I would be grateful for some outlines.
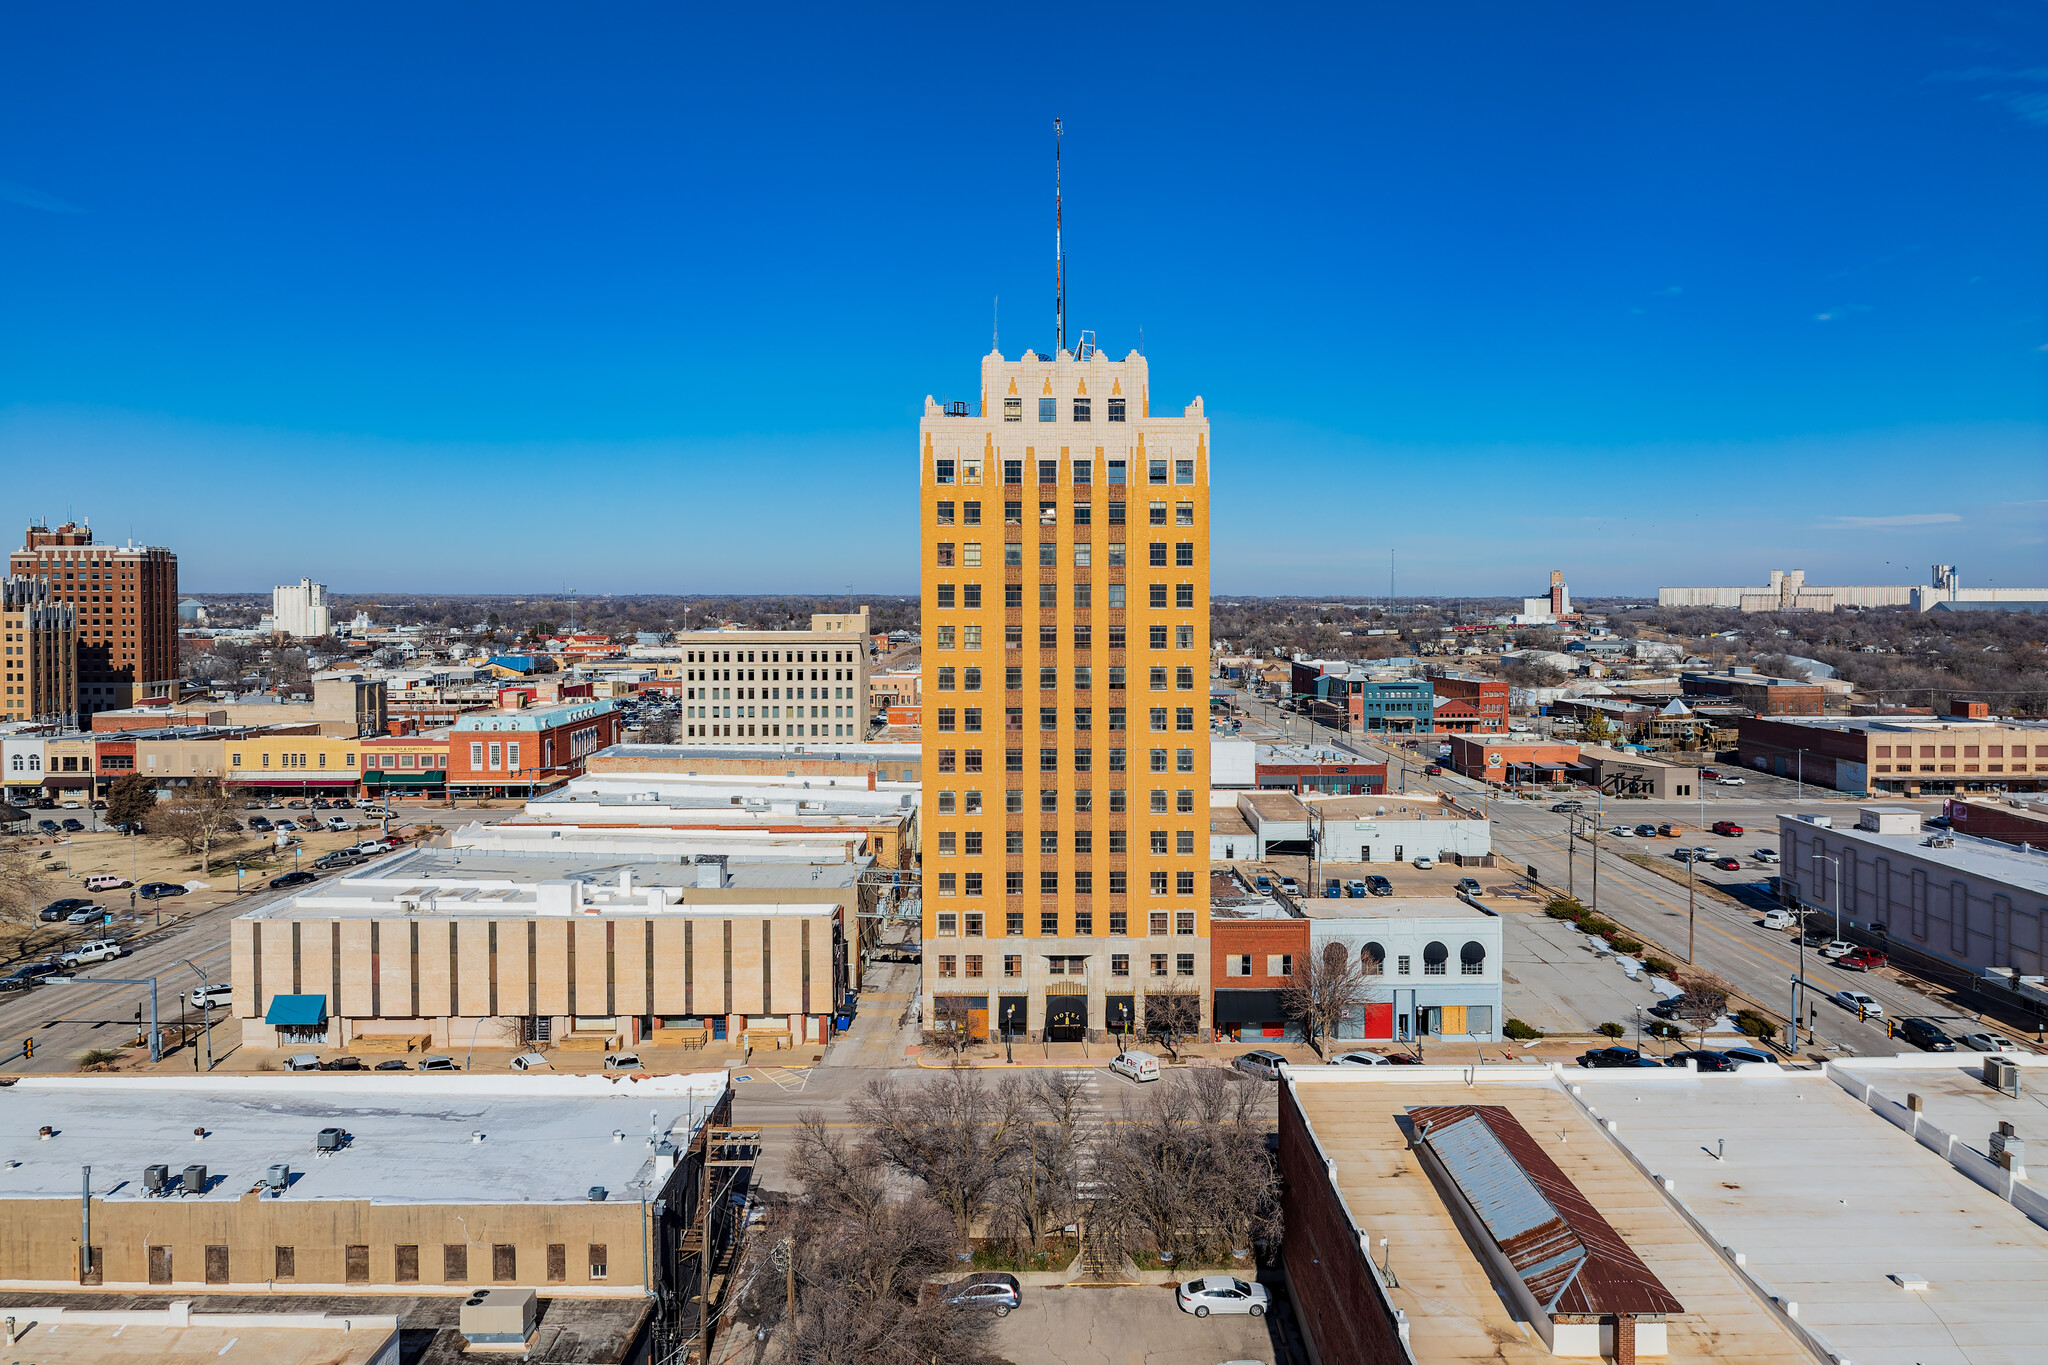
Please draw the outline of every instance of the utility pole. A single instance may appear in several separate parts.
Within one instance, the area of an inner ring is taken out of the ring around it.
[[[1689,967],[1694,961],[1695,935],[1696,887],[1696,859],[1690,856],[1687,861],[1688,873],[1688,944],[1686,960]]]

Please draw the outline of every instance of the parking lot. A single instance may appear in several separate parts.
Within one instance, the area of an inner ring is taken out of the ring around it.
[[[1274,1313],[1264,1318],[1216,1315],[1202,1320],[1178,1310],[1172,1288],[1150,1285],[1124,1288],[1026,1288],[1021,1307],[996,1323],[992,1344],[996,1351],[1014,1361],[1056,1362],[1060,1365],[1216,1365],[1220,1362],[1260,1362],[1264,1365],[1283,1365],[1294,1360],[1285,1348],[1287,1304],[1276,1296]]]

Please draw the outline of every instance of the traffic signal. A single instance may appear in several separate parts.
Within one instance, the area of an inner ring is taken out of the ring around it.
[[[32,1036],[25,1039],[23,1045],[23,1054],[26,1059],[32,1059],[34,1054],[35,1046],[35,1040]]]

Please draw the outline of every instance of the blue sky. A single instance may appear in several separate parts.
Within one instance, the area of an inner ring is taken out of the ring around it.
[[[1143,340],[1162,402],[1203,394],[1215,431],[1219,592],[1382,593],[1394,550],[1403,593],[1534,593],[1558,566],[1581,594],[1760,579],[1775,566],[1831,581],[1919,581],[1931,561],[1957,562],[1968,584],[2048,584],[2043,251],[2048,209],[2048,7],[2020,5],[1166,7],[1101,11],[748,7],[709,17],[672,6],[7,6],[0,8],[0,427],[8,518],[90,516],[101,534],[173,545],[188,589],[248,590],[310,574],[343,591],[909,591],[915,586],[914,431],[923,396],[970,397],[998,295],[1006,354],[1050,340],[1050,120],[1065,118],[1071,330],[1090,327],[1115,355]]]

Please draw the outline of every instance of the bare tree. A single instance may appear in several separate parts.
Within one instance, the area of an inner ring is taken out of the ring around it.
[[[971,1014],[964,998],[956,996],[935,996],[930,998],[927,1016],[921,1031],[921,1039],[924,1050],[945,1056],[955,1064],[959,1063],[965,1051],[974,1041],[971,1035]]]
[[[924,1292],[928,1282],[952,1268],[958,1240],[949,1214],[926,1193],[888,1195],[886,1166],[875,1144],[834,1135],[815,1112],[802,1115],[793,1170],[804,1183],[803,1193],[787,1200],[769,1196],[767,1217],[750,1233],[735,1271],[737,1306],[751,1321],[775,1329],[772,1345],[775,1360],[806,1365],[926,1365],[933,1360],[1000,1365],[986,1347],[991,1318],[986,1313],[947,1304],[944,1295]]]
[[[39,912],[49,889],[39,862],[26,844],[11,842],[0,845],[0,923],[27,926],[22,945],[25,950],[29,947],[28,941],[39,924]]]
[[[1221,1068],[1208,1068],[1217,1078],[1196,1080],[1180,1075],[1149,1088],[1141,1101],[1126,1105],[1122,1121],[1108,1128],[1098,1144],[1095,1167],[1098,1197],[1090,1212],[1090,1229],[1127,1251],[1149,1242],[1159,1253],[1180,1258],[1193,1254],[1243,1250],[1277,1232],[1279,1215],[1277,1180],[1258,1115],[1258,1096],[1247,1077]]]
[[[1319,952],[1311,952],[1296,962],[1288,983],[1281,992],[1281,1003],[1286,1016],[1300,1021],[1305,1039],[1321,1054],[1325,1040],[1334,1036],[1343,1020],[1361,1009],[1368,997],[1368,982],[1363,965],[1346,942],[1327,941]]]
[[[225,793],[218,783],[211,780],[194,785],[170,801],[159,805],[151,821],[150,836],[175,842],[184,852],[202,857],[202,871],[211,872],[211,855],[215,848],[240,842],[240,834],[235,828],[236,801]]]
[[[666,745],[678,742],[680,726],[674,712],[665,709],[658,712],[651,712],[643,716],[639,724],[638,742],[646,744]]]
[[[953,1217],[958,1239],[964,1242],[986,1209],[1026,1119],[1025,1088],[1012,1076],[990,1084],[970,1069],[958,1068],[932,1073],[920,1085],[908,1086],[888,1076],[872,1081],[851,1103],[852,1116],[868,1129],[870,1143],[885,1165],[918,1181]]]
[[[1200,1032],[1201,996],[1190,979],[1167,978],[1150,984],[1142,998],[1142,1028],[1144,1033],[1177,1058],[1179,1045],[1194,1038]]]
[[[1100,1128],[1087,1110],[1087,1077],[1063,1070],[1035,1072],[1025,1087],[1025,1110],[989,1214],[990,1235],[1038,1250],[1048,1236],[1079,1219],[1079,1203],[1090,1150]]]
[[[1732,989],[1728,982],[1710,971],[1694,970],[1679,980],[1684,992],[1676,1000],[1674,1016],[1692,1026],[1699,1035],[1700,1046],[1704,1047],[1704,1031],[1725,1013]]]

